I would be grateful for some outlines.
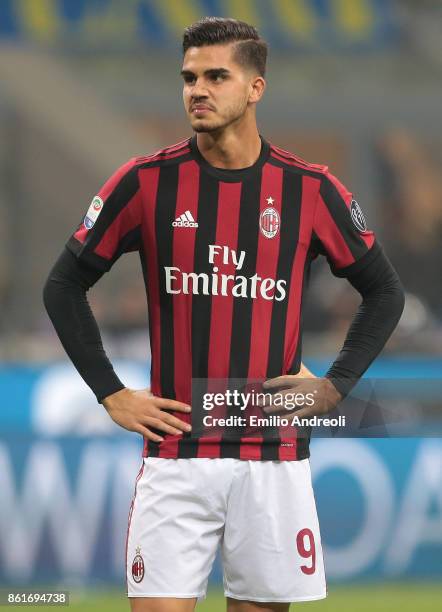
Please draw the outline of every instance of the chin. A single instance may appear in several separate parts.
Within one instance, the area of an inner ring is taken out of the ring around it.
[[[212,132],[220,129],[221,125],[212,124],[207,122],[202,122],[198,121],[198,122],[192,124],[192,126],[193,130],[197,133]]]
[[[199,133],[209,132],[213,131],[214,128],[211,127],[206,125],[194,125],[193,128],[194,132]]]

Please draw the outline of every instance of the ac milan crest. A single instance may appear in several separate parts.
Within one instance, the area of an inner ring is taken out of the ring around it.
[[[264,209],[260,216],[260,229],[263,235],[267,238],[273,238],[278,234],[280,226],[280,217],[278,211],[274,208],[270,206]],[[266,199],[268,203],[273,203],[273,198],[270,197]]]
[[[140,583],[144,576],[145,571],[144,566],[144,561],[141,555],[141,551],[140,547],[136,547],[136,554],[133,560],[132,565],[132,575],[133,579],[136,583]]]

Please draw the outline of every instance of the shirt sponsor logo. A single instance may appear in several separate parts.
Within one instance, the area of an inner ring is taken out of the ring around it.
[[[363,233],[367,231],[367,227],[364,215],[357,201],[352,199],[350,206],[350,212],[353,223],[359,232]]]
[[[103,200],[99,196],[95,196],[92,201],[84,219],[84,225],[88,230],[93,227],[102,209],[103,205]]]
[[[173,227],[194,227],[194,228],[198,227],[198,223],[194,220],[192,213],[188,210],[182,214],[173,221],[172,224]]]
[[[247,276],[240,274],[247,253],[242,250],[238,252],[225,245],[208,244],[208,262],[213,266],[211,273],[186,272],[177,267],[164,267],[166,292],[170,294],[182,294],[232,296],[236,298],[246,298],[282,301],[286,298],[286,279],[263,278],[256,273],[251,276]],[[220,272],[220,266],[234,267],[234,273],[230,274]]]

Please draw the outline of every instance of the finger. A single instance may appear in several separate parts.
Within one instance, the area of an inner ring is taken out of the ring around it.
[[[278,414],[285,415],[289,412],[289,413],[292,411],[289,411],[280,405],[276,405],[272,404],[268,406],[266,406],[263,410],[264,412],[269,415]]]
[[[268,392],[265,392],[259,396],[256,402],[257,406],[262,408],[265,406],[271,405],[272,401],[272,393]]]
[[[164,412],[162,412],[160,417],[159,418],[173,427],[177,428],[184,431],[190,431],[192,426],[188,423],[174,416]]]
[[[308,418],[312,417],[316,415],[315,410],[311,407],[306,407],[295,411],[296,416],[300,419],[304,418]]]
[[[263,382],[263,388],[267,389],[271,389],[276,388],[287,385],[291,386],[299,384],[299,380],[296,380],[296,375],[283,375],[271,379],[267,379],[267,380]]]
[[[305,363],[301,363],[300,369],[298,373],[295,375],[299,378],[316,378],[316,376],[303,364]]]
[[[159,408],[179,411],[187,413],[191,411],[191,405],[168,398],[154,397],[155,403]]]
[[[275,401],[275,396],[280,396],[279,392],[275,393],[267,392],[260,396],[257,401],[256,404],[259,408],[265,408],[271,406],[273,406]],[[280,403],[279,406],[281,405]]]
[[[156,442],[161,442],[165,439],[151,431],[146,427],[142,426],[144,425],[140,425],[134,430],[139,433],[148,439],[153,441]]]
[[[156,429],[160,430],[172,435],[182,435],[183,432],[181,430],[171,426],[165,422],[161,419],[159,419],[152,417],[148,417],[145,422]]]
[[[284,407],[280,405],[284,402],[284,396],[294,391],[291,389],[286,389],[284,390],[278,390],[275,392],[266,392],[262,397],[261,395],[256,403],[259,407],[263,408],[267,406],[271,406],[275,404],[279,407]]]
[[[260,406],[266,411],[271,408],[271,412],[290,412],[297,409],[298,407],[302,407],[302,402],[300,398],[303,394],[299,392],[299,389],[295,389],[292,387],[287,389],[279,390],[275,393],[271,394],[270,397],[266,397],[264,402]],[[294,401],[295,397],[296,395],[296,402]]]

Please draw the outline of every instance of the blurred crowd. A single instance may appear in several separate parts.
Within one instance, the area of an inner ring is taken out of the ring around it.
[[[114,3],[103,1],[93,14],[71,0],[51,3],[52,16],[44,19],[49,4],[28,3],[19,14],[13,11],[14,2],[0,3],[0,262],[0,362],[49,361],[65,355],[42,306],[41,290],[51,265],[78,223],[99,184],[130,155],[145,154],[190,135],[180,104],[179,37],[188,18],[174,2],[154,3],[162,9],[157,14],[147,2],[137,15],[138,2]],[[269,90],[258,113],[265,137],[312,162],[324,163],[351,188],[356,185],[357,195],[369,223],[398,272],[406,292],[406,307],[399,326],[386,347],[387,353],[440,355],[442,351],[442,177],[442,133],[440,125],[442,40],[440,36],[441,5],[427,0],[418,3],[408,0],[381,3],[371,0],[352,3],[328,2],[285,3],[274,3],[271,16],[266,2],[254,2],[248,7],[270,40]],[[88,293],[106,345],[112,356],[145,359],[148,349],[148,317],[145,291],[137,255],[129,255]],[[325,261],[314,262],[308,296],[304,304],[304,345],[307,355],[332,355],[339,349],[360,298],[345,280],[333,278]],[[187,7],[212,6],[208,0],[188,1]],[[14,37],[26,44],[1,47],[4,41]],[[220,9],[232,10],[234,3],[218,2]],[[238,1],[238,16],[246,16],[246,8]],[[325,5],[335,8],[332,20]]]
[[[381,228],[380,241],[401,278],[406,294],[406,306],[398,327],[388,344],[387,350],[396,353],[421,353],[437,355],[442,353],[442,180],[440,172],[442,160],[441,141],[425,142],[405,128],[386,131],[377,144],[375,152],[380,184],[380,197],[375,210],[375,226]],[[338,282],[331,278],[326,266],[322,261],[317,275],[313,274],[312,283],[307,310],[306,333],[313,340],[312,347],[317,341],[316,333],[322,333],[321,346],[335,346],[337,338],[342,338],[359,301],[358,296],[346,282]]]

